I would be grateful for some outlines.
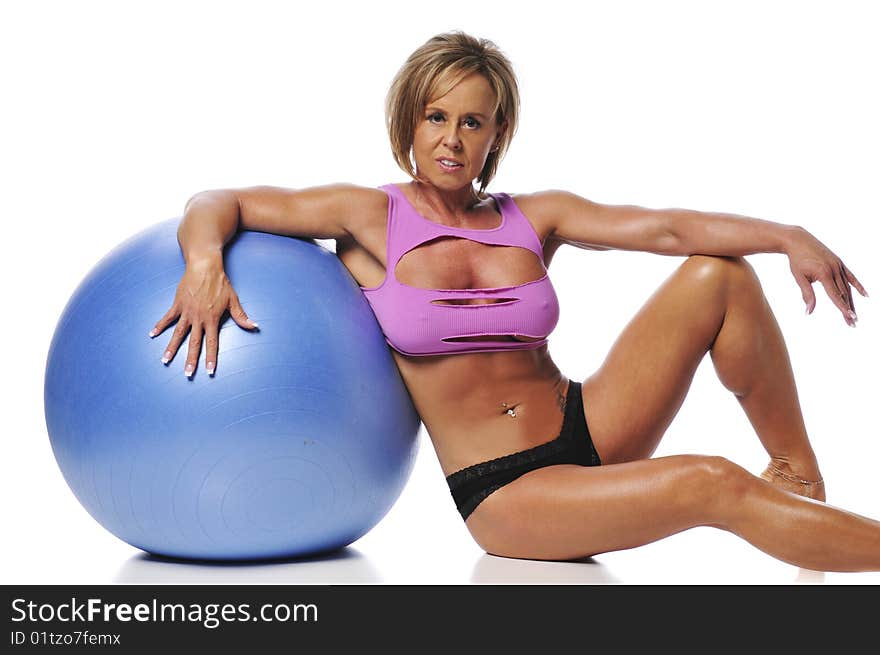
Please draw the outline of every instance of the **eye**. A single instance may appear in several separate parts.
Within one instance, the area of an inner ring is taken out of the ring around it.
[[[480,122],[476,119],[472,117],[468,117],[464,121],[467,127],[475,129],[480,127]]]
[[[437,123],[443,120],[444,120],[444,118],[442,114],[438,112],[429,115],[427,118],[428,121],[433,123]]]

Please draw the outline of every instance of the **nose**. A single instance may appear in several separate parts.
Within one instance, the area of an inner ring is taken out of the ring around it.
[[[459,134],[459,126],[455,124],[450,124],[444,136],[444,144],[452,150],[458,150],[461,146],[461,140]]]

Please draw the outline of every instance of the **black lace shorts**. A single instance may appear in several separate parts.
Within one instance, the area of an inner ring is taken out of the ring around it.
[[[584,466],[599,466],[601,462],[592,441],[585,418],[581,392],[581,383],[569,381],[564,419],[560,433],[555,439],[532,448],[473,465],[452,473],[446,479],[457,507],[463,519],[467,519],[471,512],[490,494],[529,471],[554,464],[578,464]]]

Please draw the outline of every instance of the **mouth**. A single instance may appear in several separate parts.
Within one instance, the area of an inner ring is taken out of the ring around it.
[[[463,164],[455,160],[447,158],[439,158],[436,160],[441,169],[448,172],[455,171],[459,169],[463,168]]]

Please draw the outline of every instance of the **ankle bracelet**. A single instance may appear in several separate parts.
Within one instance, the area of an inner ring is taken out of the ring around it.
[[[813,486],[823,484],[824,480],[820,477],[820,479],[815,481],[805,480],[790,474],[788,474],[780,470],[771,464],[769,467],[775,474],[789,481],[799,483],[804,485]]]

